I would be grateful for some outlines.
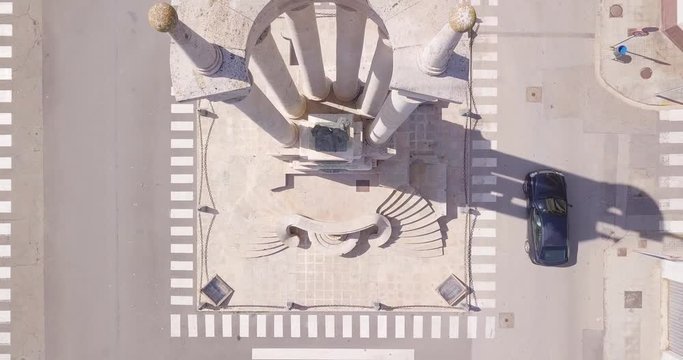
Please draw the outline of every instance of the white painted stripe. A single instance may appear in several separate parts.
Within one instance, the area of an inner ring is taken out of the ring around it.
[[[494,281],[474,281],[473,284],[475,291],[495,291],[496,289],[496,282]]]
[[[0,125],[11,125],[12,123],[12,113],[0,113]]]
[[[170,218],[175,219],[192,219],[194,214],[195,209],[171,209],[170,212]]]
[[[10,157],[0,157],[0,169],[11,169],[12,167],[12,158]]]
[[[477,306],[482,309],[490,309],[495,308],[496,303],[495,299],[478,298],[476,302],[477,302]]]
[[[472,167],[496,167],[497,165],[497,159],[495,158],[472,158]]]
[[[525,199],[515,197],[511,197],[513,198],[510,198],[510,203],[519,207],[525,208],[527,205],[527,200]]]
[[[661,187],[678,188],[683,187],[683,176],[664,176],[659,178],[659,186]]]
[[[11,257],[11,245],[0,245],[0,257]]]
[[[174,90],[173,86],[171,86],[170,90],[170,94],[173,98],[175,95],[175,88]],[[173,5],[173,1],[171,4]]]
[[[10,68],[0,68],[0,80],[11,80],[12,78],[12,69]]]
[[[10,279],[11,277],[11,268],[9,267],[0,267],[0,279]]]
[[[415,360],[414,349],[378,349],[356,348],[252,348],[251,360]]]
[[[483,122],[478,125],[477,128],[480,132],[496,132],[498,131],[498,127],[497,123],[489,122]]]
[[[12,91],[10,90],[0,90],[0,103],[11,103],[12,101]]]
[[[225,337],[232,337],[232,315],[230,314],[223,314],[222,317],[222,336]]]
[[[482,16],[484,17],[480,17],[481,21],[482,21],[480,25],[480,26],[485,27],[489,27],[498,26],[498,17],[496,16]]]
[[[194,244],[171,244],[171,253],[176,254],[191,254],[194,252],[193,245]]]
[[[436,339],[441,338],[441,316],[431,316],[431,338]]]
[[[190,156],[174,156],[172,157],[171,158],[171,166],[193,166],[194,164],[194,158]]]
[[[189,314],[187,315],[188,321],[188,337],[196,337],[198,336],[198,332],[197,315],[195,314]]]
[[[275,338],[282,338],[283,336],[284,330],[283,319],[283,315],[274,315],[273,319],[274,335]]]
[[[494,316],[487,316],[485,322],[485,338],[487,339],[491,339],[495,337],[496,319]]]
[[[239,336],[242,338],[248,338],[249,336],[249,324],[250,318],[249,320],[249,315],[243,314],[239,316]]]
[[[475,316],[468,316],[467,319],[467,337],[468,339],[472,339],[476,338],[477,334],[477,317]]]
[[[171,131],[193,131],[194,129],[194,123],[191,121],[172,121],[171,124]]]
[[[317,331],[317,315],[308,315],[307,319],[307,323],[308,337],[311,338],[315,338],[318,336]]]
[[[11,311],[7,310],[3,310],[5,311],[0,311],[0,323],[10,323],[11,321]]]
[[[266,315],[260,314],[258,315],[257,316],[257,337],[261,338],[266,337],[267,322],[266,321]]]
[[[367,315],[361,315],[359,318],[360,328],[359,333],[360,331],[360,338],[369,338],[369,316]]]
[[[476,203],[489,203],[496,202],[497,198],[496,196],[490,193],[473,193],[472,196],[472,201]]]
[[[171,139],[171,148],[174,149],[190,149],[194,148],[194,140],[192,139]]]
[[[194,112],[194,105],[192,104],[172,104],[171,107],[171,113],[179,114],[181,113],[185,113],[190,114]]]
[[[0,24],[0,36],[6,37],[13,36],[13,26],[10,24]]]
[[[476,80],[491,80],[496,79],[498,78],[498,74],[497,70],[489,69],[474,69],[472,73],[472,78]]]
[[[171,288],[193,288],[193,279],[191,278],[171,278]]]
[[[488,62],[494,62],[498,60],[498,53],[496,52],[476,52],[476,50],[473,54],[473,61]]]
[[[11,201],[0,201],[0,213],[10,213],[12,212],[12,208]]]
[[[333,315],[325,315],[325,337],[328,338],[334,338],[335,334],[335,316]]]
[[[380,338],[387,338],[387,316],[385,315],[378,315],[377,318],[377,337]]]
[[[11,58],[12,56],[12,46],[0,46],[0,58]]]
[[[171,194],[171,201],[193,201],[193,192],[191,191],[172,191]]]
[[[0,360],[11,360],[11,355],[9,354],[0,354]]]
[[[480,0],[471,0],[470,3],[473,6],[480,6],[481,4]]]
[[[491,238],[496,237],[496,229],[494,228],[475,228],[473,231],[473,236],[476,237],[480,237]]]
[[[11,191],[12,189],[12,183],[11,179],[0,179],[0,191]]]
[[[498,0],[489,0],[488,2],[489,6],[498,6]]]
[[[11,300],[11,289],[0,289],[0,301],[6,302]]]
[[[342,318],[342,326],[343,324],[342,331],[342,337],[345,338],[351,338],[352,336],[352,316],[350,315],[343,315]]]
[[[663,154],[665,155],[660,155],[660,162],[662,165],[671,166],[679,166],[683,165],[683,154]]]
[[[683,132],[662,132],[664,133],[660,133],[659,139],[660,143],[683,143]]]
[[[496,97],[498,92],[496,87],[473,87],[472,92],[474,97]]]
[[[191,296],[171,296],[171,297],[170,301],[171,305],[182,306],[189,306],[193,305],[193,297]]]
[[[175,271],[192,271],[193,269],[193,261],[171,261],[170,270]]]
[[[496,34],[482,34],[477,36],[475,41],[479,42],[481,44],[497,44],[498,42],[498,35]]]
[[[402,315],[396,315],[394,319],[395,327],[395,338],[400,339],[405,338],[405,317]]]
[[[419,315],[414,315],[413,318],[413,338],[422,338],[423,336],[423,317]]]
[[[180,320],[180,315],[178,314],[171,314],[170,317],[170,336],[173,337],[180,337],[180,325],[181,327]]]
[[[673,109],[671,110],[664,110],[659,112],[659,119],[665,121],[683,121],[683,109]]]
[[[458,338],[459,336],[459,316],[455,316],[451,315],[453,316],[449,316],[449,338]]]
[[[0,135],[0,147],[11,147],[12,145],[12,135],[6,134],[2,134],[4,135]]]
[[[13,12],[13,3],[11,2],[0,2],[0,14],[6,15],[14,13]]]
[[[171,226],[170,229],[170,235],[173,236],[193,236],[194,232],[193,231],[193,227],[191,226]]]
[[[495,256],[496,252],[496,247],[494,246],[472,246],[471,252],[473,256]]]
[[[476,108],[478,114],[483,115],[490,115],[497,114],[498,110],[498,109],[497,105],[493,104],[488,104],[486,105],[477,105]]]
[[[10,345],[10,342],[11,336],[9,332],[0,332],[0,345]]]
[[[9,223],[0,223],[0,235],[11,235],[11,224]]]
[[[683,198],[677,198],[675,199],[665,199],[659,200],[659,206],[660,210],[683,210]]]
[[[481,274],[488,273],[495,273],[496,271],[496,264],[472,264],[472,272]]]
[[[194,181],[194,174],[171,174],[171,184],[192,184]]]
[[[291,315],[290,318],[290,336],[293,338],[299,338],[300,336],[300,327],[301,329],[300,320],[300,316],[298,315]]]
[[[205,327],[205,337],[209,338],[214,337],[215,337],[215,319],[213,314],[206,314],[205,317],[205,323],[204,321]]]
[[[669,232],[674,233],[683,233],[683,221],[660,221],[660,230]]]
[[[479,210],[479,215],[477,216],[477,220],[496,220],[497,214],[495,211],[491,210]]]
[[[475,175],[473,176],[472,177],[472,184],[475,185],[496,185],[497,183],[497,177],[490,175],[484,175],[486,176],[479,175]]]
[[[495,140],[476,140],[472,141],[472,149],[475,150],[496,150],[497,148],[497,141]]]

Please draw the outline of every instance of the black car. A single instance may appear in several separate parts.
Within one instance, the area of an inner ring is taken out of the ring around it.
[[[523,186],[523,191],[527,198],[527,207],[529,227],[529,253],[532,263],[549,266],[557,266],[567,263],[569,259],[569,252],[567,232],[567,218],[568,210],[565,179],[562,173],[551,170],[540,170],[529,173],[526,177]]]

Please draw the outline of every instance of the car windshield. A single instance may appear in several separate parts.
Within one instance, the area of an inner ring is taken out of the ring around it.
[[[557,198],[547,198],[540,200],[536,201],[537,207],[541,212],[545,213],[549,213],[557,215],[566,215],[567,211],[567,204],[565,200]]]
[[[552,262],[558,262],[562,261],[566,259],[566,249],[563,247],[549,247],[543,249],[542,254],[542,258],[547,261]]]

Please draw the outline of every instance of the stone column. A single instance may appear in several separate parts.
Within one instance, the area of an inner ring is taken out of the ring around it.
[[[353,100],[358,94],[360,87],[358,75],[363,47],[366,23],[367,19],[365,15],[345,6],[336,5],[336,31],[337,35],[336,52],[336,79],[332,86],[337,99],[345,102]]]
[[[330,83],[325,74],[317,25],[313,2],[309,4],[287,11],[285,18],[291,37],[292,44],[299,64],[301,77],[301,88],[304,95],[309,98],[316,101],[322,101],[328,96],[330,89]]]
[[[367,130],[369,143],[379,145],[386,143],[394,133],[408,118],[411,114],[421,103],[425,102],[425,100],[408,97],[400,94],[397,90],[392,90],[380,110],[377,116],[370,125]]]
[[[384,35],[380,33],[364,89],[357,102],[357,105],[360,111],[372,117],[376,116],[388,93],[392,74],[393,58],[393,50],[391,44]]]
[[[284,146],[288,147],[296,145],[298,141],[298,127],[288,119],[284,118],[263,93],[261,89],[256,84],[251,87],[249,95],[243,100],[235,103],[234,105],[258,125],[262,129]]]
[[[253,69],[254,82],[262,87],[269,86],[273,91],[272,99],[276,106],[280,108],[289,118],[299,118],[305,114],[306,110],[306,100],[299,92],[279,51],[272,35],[270,27],[268,27],[257,40],[250,58],[250,65]]]
[[[452,10],[449,17],[449,21],[425,47],[422,52],[418,60],[418,65],[423,72],[431,76],[438,76],[444,73],[446,70],[448,62],[463,34],[471,30],[475,23],[476,19],[476,14],[475,10],[471,5],[465,4],[461,4]]]
[[[199,73],[208,76],[216,73],[222,65],[223,61],[223,56],[221,48],[214,44],[208,42],[192,30],[179,20],[176,10],[169,3],[157,3],[151,7],[148,13],[148,19],[149,23],[156,31],[168,33],[171,37],[180,47],[195,65]]]

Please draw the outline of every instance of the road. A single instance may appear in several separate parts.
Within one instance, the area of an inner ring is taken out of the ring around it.
[[[170,138],[170,89],[167,36],[150,31],[145,18],[149,3],[124,0],[116,2],[72,0],[43,3],[43,68],[45,221],[45,352],[26,359],[181,359],[199,357],[250,359],[252,347],[309,347],[414,348],[419,359],[495,359],[600,359],[591,347],[600,342],[602,328],[602,252],[612,242],[597,239],[596,221],[604,207],[620,204],[619,191],[607,184],[624,183],[619,133],[632,132],[637,118],[652,122],[656,115],[626,108],[599,88],[593,74],[594,4],[573,2],[550,4],[543,2],[482,4],[482,16],[497,17],[498,27],[480,30],[498,33],[497,61],[481,65],[497,71],[498,76],[480,83],[497,88],[497,96],[479,102],[483,105],[497,105],[497,111],[484,118],[483,122],[496,122],[498,149],[482,156],[497,159],[498,167],[477,173],[500,178],[492,190],[501,195],[495,203],[481,206],[496,211],[496,310],[490,314],[514,313],[514,329],[497,329],[495,339],[445,339],[445,321],[443,339],[383,339],[305,338],[255,338],[257,321],[250,321],[250,337],[169,338],[169,280]],[[519,179],[529,170],[543,166],[556,167],[568,173],[573,216],[571,225],[577,258],[574,267],[550,269],[530,265],[523,248],[526,231]],[[543,103],[525,102],[526,86],[542,86]],[[599,114],[609,114],[609,119],[600,122]],[[597,198],[601,200],[601,209],[593,208]],[[376,323],[371,321],[372,335],[376,333]],[[601,99],[598,107],[590,99]]]

